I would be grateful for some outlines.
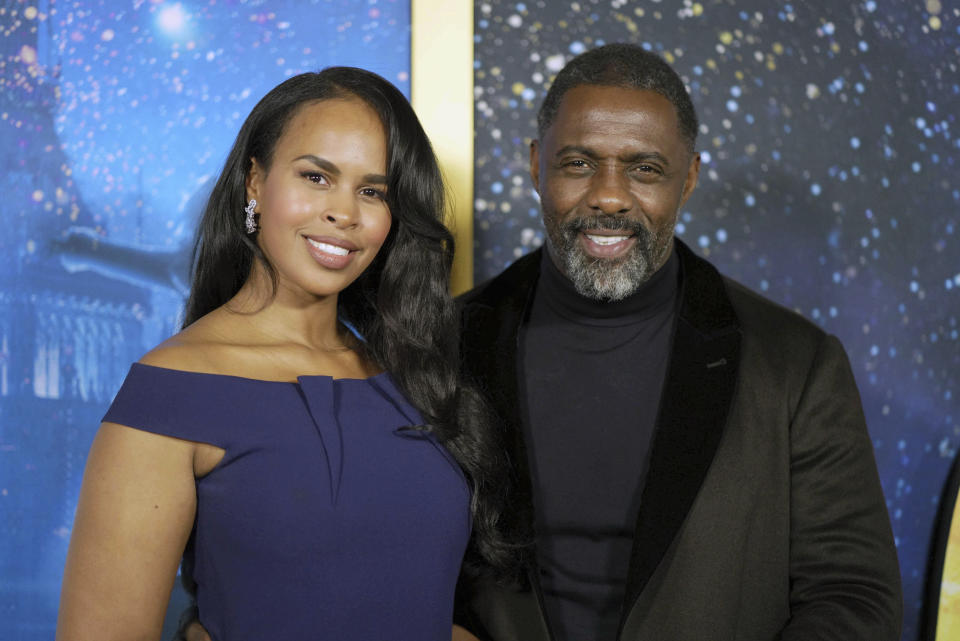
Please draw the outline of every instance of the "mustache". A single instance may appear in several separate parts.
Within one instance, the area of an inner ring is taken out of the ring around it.
[[[627,232],[631,235],[645,236],[648,232],[645,226],[638,220],[632,218],[610,214],[604,214],[593,216],[581,216],[568,220],[563,224],[563,228],[566,233],[573,234],[589,230],[600,231],[618,231]]]

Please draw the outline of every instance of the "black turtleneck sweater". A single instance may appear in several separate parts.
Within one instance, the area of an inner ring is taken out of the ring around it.
[[[615,302],[600,302],[580,296],[544,250],[539,278],[528,321],[522,333],[520,375],[525,437],[533,485],[538,564],[548,618],[556,641],[614,641],[617,634],[634,531],[672,338],[679,283],[679,264],[675,252],[664,266],[630,298]]]

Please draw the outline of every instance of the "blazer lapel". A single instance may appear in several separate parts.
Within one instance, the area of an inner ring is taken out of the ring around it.
[[[460,297],[459,301],[462,308],[461,327],[462,362],[467,380],[477,385],[487,396],[502,423],[502,437],[510,458],[512,474],[509,504],[502,517],[502,528],[517,535],[513,540],[534,541],[534,524],[531,481],[525,445],[523,439],[522,419],[519,398],[520,387],[518,377],[518,348],[520,328],[527,314],[535,285],[539,275],[540,251],[535,251],[515,262],[499,276]],[[520,567],[528,569],[535,567],[534,549],[531,545],[518,552]],[[528,588],[529,575],[525,571],[517,579]]]
[[[697,257],[678,239],[676,246],[682,266],[682,292],[671,357],[660,405],[647,479],[643,492],[634,538],[621,621],[622,625],[683,523],[703,482],[719,443],[736,386],[740,348],[739,326],[719,273],[708,263]]]

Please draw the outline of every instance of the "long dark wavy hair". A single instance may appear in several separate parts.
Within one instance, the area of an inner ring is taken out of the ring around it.
[[[191,291],[186,310],[185,326],[229,301],[246,281],[256,260],[269,272],[276,292],[277,274],[245,227],[246,179],[254,158],[269,173],[276,143],[298,110],[309,103],[338,98],[359,98],[378,114],[386,134],[388,186],[385,197],[392,217],[390,232],[378,254],[361,276],[338,295],[338,315],[362,336],[365,355],[387,370],[426,422],[416,428],[432,433],[453,455],[471,485],[474,534],[470,552],[487,567],[498,568],[510,563],[510,546],[496,527],[504,504],[505,454],[483,401],[459,380],[459,321],[448,287],[454,245],[452,236],[443,223],[445,208],[444,184],[433,150],[410,104],[396,88],[380,76],[358,68],[331,67],[318,72],[301,74],[284,81],[261,99],[244,122],[206,206],[196,239]]]

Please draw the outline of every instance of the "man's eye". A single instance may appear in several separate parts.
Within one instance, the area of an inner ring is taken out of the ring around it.
[[[574,159],[568,161],[564,163],[564,166],[575,169],[583,169],[588,168],[588,164],[585,160],[581,159]]]
[[[636,167],[636,169],[639,173],[648,174],[661,174],[662,172],[659,167],[651,165],[644,164]]]

